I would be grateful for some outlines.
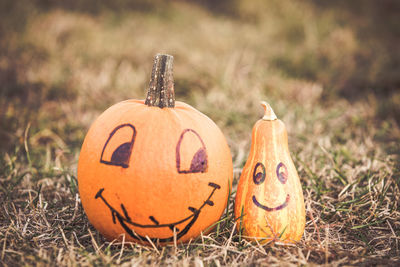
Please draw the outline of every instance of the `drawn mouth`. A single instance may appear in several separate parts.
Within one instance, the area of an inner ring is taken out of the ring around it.
[[[150,215],[149,218],[154,224],[140,224],[132,221],[124,205],[121,203],[120,207],[121,207],[123,214],[118,211],[109,204],[102,194],[104,192],[104,188],[102,188],[96,193],[95,198],[96,199],[100,198],[104,203],[110,210],[114,225],[118,221],[124,229],[132,238],[145,241],[149,238],[153,242],[170,242],[174,240],[174,230],[176,234],[176,239],[178,240],[187,233],[198,218],[202,210],[206,205],[213,206],[214,202],[210,200],[216,190],[222,188],[217,184],[211,182],[207,185],[213,188],[209,196],[199,208],[188,207],[192,214],[181,220],[172,223],[160,224],[156,218]],[[169,237],[165,238],[151,238],[139,235],[131,229],[132,226],[140,228],[169,228],[173,234]],[[186,222],[188,222],[186,226],[180,230],[176,226]]]
[[[262,203],[259,203],[254,195],[252,197],[253,203],[258,207],[270,212],[273,211],[277,211],[282,209],[286,207],[287,206],[290,199],[290,195],[288,194],[287,193],[286,199],[284,203],[276,207],[272,208],[269,207],[261,204]]]

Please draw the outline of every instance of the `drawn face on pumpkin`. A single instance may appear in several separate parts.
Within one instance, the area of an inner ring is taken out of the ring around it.
[[[253,172],[253,181],[256,185],[260,185],[264,183],[266,176],[266,169],[263,163],[259,162],[255,165]],[[290,199],[290,195],[288,193],[283,203],[275,207],[270,207],[266,205],[260,203],[257,199],[255,195],[252,196],[252,200],[255,205],[260,208],[264,210],[269,212],[276,211],[280,210],[284,208],[288,205]],[[276,170],[276,176],[279,181],[281,184],[285,184],[287,182],[288,176],[288,171],[286,165],[281,162],[277,165]]]
[[[174,234],[178,240],[188,232],[196,221],[204,207],[214,205],[212,198],[216,190],[221,188],[219,185],[210,181],[208,185],[210,189],[209,194],[204,196],[204,201],[200,206],[196,207],[188,206],[187,208],[191,214],[183,218],[179,218],[172,222],[166,222],[160,221],[150,213],[148,215],[147,223],[136,222],[132,219],[123,202],[119,203],[119,207],[114,204],[114,207],[107,199],[104,193],[111,193],[117,195],[117,192],[111,192],[106,188],[100,187],[94,198],[103,202],[110,211],[113,223],[115,224],[119,223],[128,235],[135,239],[146,241],[146,236],[140,235],[133,230],[133,228],[140,229],[170,229],[171,236],[159,238],[155,237],[149,237],[154,242],[170,242],[174,240]],[[198,133],[192,129],[184,129],[176,143],[175,158],[176,170],[177,174],[184,175],[198,173],[206,173],[208,169],[208,159],[206,146]],[[131,168],[131,158],[135,156],[135,144],[137,133],[136,129],[132,124],[126,123],[118,126],[111,132],[103,147],[100,157],[100,163],[107,165],[111,168],[122,168],[126,169]],[[184,159],[182,153],[184,145],[185,139],[199,143],[198,150],[193,153],[189,164],[188,159]],[[114,138],[122,135],[126,136],[121,141],[121,138]],[[117,179],[123,179],[127,177],[120,177]]]

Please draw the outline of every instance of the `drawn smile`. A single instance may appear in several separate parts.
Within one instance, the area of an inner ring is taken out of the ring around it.
[[[178,240],[187,233],[198,218],[202,210],[206,205],[213,206],[214,202],[210,200],[216,190],[222,188],[217,184],[211,182],[207,185],[212,188],[212,190],[208,197],[201,206],[197,209],[189,206],[188,208],[192,213],[192,214],[183,219],[172,223],[168,223],[160,224],[157,219],[150,215],[149,218],[154,224],[142,224],[132,221],[125,207],[121,202],[120,206],[123,213],[122,214],[110,205],[104,197],[102,193],[104,192],[104,188],[102,188],[96,193],[95,198],[96,199],[100,198],[109,209],[110,209],[114,225],[118,221],[127,233],[133,238],[146,241],[146,236],[141,236],[134,232],[131,228],[132,226],[140,228],[169,228],[173,234],[169,237],[165,238],[150,238],[151,241],[156,242],[170,242],[174,240],[174,230],[175,228],[176,238]],[[187,222],[186,226],[182,229],[178,229],[177,225]]]
[[[290,199],[290,195],[288,194],[287,193],[286,199],[284,203],[276,207],[272,208],[269,207],[261,204],[262,203],[259,203],[254,195],[252,197],[253,203],[258,207],[265,210],[270,212],[273,211],[277,211],[282,209],[286,207],[287,206]]]

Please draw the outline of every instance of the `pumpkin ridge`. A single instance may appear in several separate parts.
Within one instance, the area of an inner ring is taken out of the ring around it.
[[[243,210],[247,210],[246,199],[250,199],[249,195],[250,193],[248,189],[250,181],[249,183],[248,179],[246,180],[245,180],[241,179],[243,180],[239,180],[239,183],[244,184],[244,189],[242,189],[241,195],[240,204],[238,212],[239,212],[239,217],[243,206],[245,209]],[[254,159],[255,159],[255,155],[253,154],[247,160],[244,167],[243,167],[241,176],[245,177],[249,177],[250,173],[249,175],[250,170],[248,167],[253,165]],[[256,133],[258,126],[257,122],[252,131],[252,136],[251,148],[253,148],[254,144],[257,139]],[[248,223],[244,221],[246,220],[247,221],[248,216],[244,216],[243,221],[243,226]]]

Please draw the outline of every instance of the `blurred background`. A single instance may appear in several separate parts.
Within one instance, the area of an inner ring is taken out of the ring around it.
[[[385,155],[399,155],[400,91],[400,0],[364,0],[344,1],[300,0],[286,1],[204,0],[196,1],[172,0],[168,1],[154,0],[71,0],[67,1],[45,0],[0,0],[0,142],[3,165],[18,158],[29,142],[31,156],[27,160],[41,170],[49,169],[53,164],[67,169],[76,165],[81,143],[91,122],[110,105],[129,98],[143,99],[148,85],[154,54],[167,53],[175,57],[174,68],[176,99],[190,104],[213,119],[226,135],[232,149],[236,167],[242,167],[249,147],[251,128],[262,112],[259,101],[267,100],[287,125],[294,153],[301,156],[308,142],[328,136],[330,141],[346,144],[347,140],[369,132],[372,139],[382,146]]]
[[[301,246],[290,249],[268,248],[268,260],[304,265],[304,254],[310,262],[357,265],[363,256],[373,258],[366,266],[399,260],[400,210],[400,0],[291,0],[185,0],[0,0],[0,201],[2,205],[0,224],[1,261],[29,265],[44,262],[51,265],[63,258],[66,265],[82,265],[86,258],[91,265],[109,265],[112,260],[120,261],[122,252],[118,247],[109,255],[110,246],[99,243],[104,252],[91,245],[94,240],[87,220],[79,203],[76,170],[81,145],[91,123],[109,106],[127,99],[145,99],[154,57],[158,52],[173,55],[176,99],[188,103],[215,121],[225,135],[232,152],[234,170],[233,197],[240,173],[249,153],[252,126],[263,115],[260,100],[268,101],[287,128],[291,154],[301,179],[307,210],[307,228]],[[216,253],[221,261],[226,263],[226,256],[236,262],[239,256],[223,246],[219,253],[213,244],[204,255],[211,255],[209,265]],[[152,253],[157,263],[168,257],[174,265],[177,258],[186,260],[187,249],[180,254]],[[234,220],[229,216],[222,236],[228,242],[216,240],[216,244],[230,244]],[[240,245],[239,250],[245,261],[257,254],[254,249]],[[142,250],[133,249],[124,256],[132,265],[136,255],[142,255]],[[204,253],[194,246],[190,254],[196,258]],[[231,200],[227,215],[234,213]],[[145,261],[149,265],[147,248],[144,253]],[[282,252],[287,258],[273,257]],[[265,259],[265,254],[259,254],[260,260]]]

